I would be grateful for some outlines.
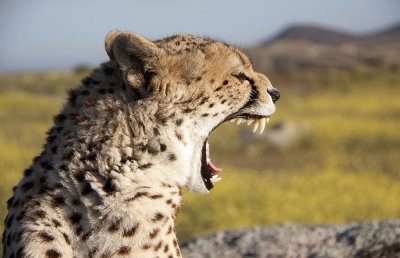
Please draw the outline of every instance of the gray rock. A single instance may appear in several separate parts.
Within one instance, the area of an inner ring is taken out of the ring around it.
[[[250,229],[244,229],[228,231],[222,231],[188,242],[182,244],[182,249],[183,257],[188,258],[237,258],[242,257],[283,258],[339,258],[344,257],[371,258],[393,258],[400,257],[400,220],[390,221],[370,222],[361,224],[339,225],[310,225],[286,224],[281,226],[267,227],[261,227]]]

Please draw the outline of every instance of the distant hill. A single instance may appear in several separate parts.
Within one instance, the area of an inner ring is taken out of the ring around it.
[[[253,48],[248,51],[258,69],[265,70],[277,69],[280,70],[299,69],[322,68],[334,68],[345,69],[354,68],[358,66],[389,66],[398,69],[400,66],[400,23],[376,33],[361,36],[329,28],[321,27],[313,25],[295,25],[287,28],[272,38],[263,42],[257,47]]]
[[[266,42],[266,44],[273,42],[285,40],[305,40],[316,43],[327,44],[342,44],[347,42],[354,41],[356,37],[350,34],[343,32],[337,31],[332,29],[310,25],[309,26],[305,25],[294,25],[296,26],[291,26],[284,30],[274,37]]]

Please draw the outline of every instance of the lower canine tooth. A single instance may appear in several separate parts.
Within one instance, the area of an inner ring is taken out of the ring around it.
[[[220,181],[221,181],[222,178],[221,177],[217,177],[215,178],[211,178],[209,179],[213,182],[211,183],[216,183]]]
[[[270,117],[267,117],[266,120],[267,123],[269,123]]]

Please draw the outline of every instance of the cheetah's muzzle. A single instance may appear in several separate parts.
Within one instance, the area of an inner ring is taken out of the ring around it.
[[[238,125],[242,123],[246,123],[248,125],[253,127],[253,133],[256,133],[259,128],[259,134],[263,134],[266,124],[270,121],[270,116],[265,116],[250,114],[242,111],[247,107],[251,106],[257,99],[257,93],[252,92],[247,103],[237,112],[229,116],[217,126],[212,130],[215,130],[218,126],[227,121],[234,122]],[[202,151],[201,170],[201,174],[205,185],[208,190],[211,190],[214,186],[214,184],[218,182],[222,179],[219,175],[223,170],[213,164],[210,158],[210,149],[208,139],[206,139],[203,144]]]

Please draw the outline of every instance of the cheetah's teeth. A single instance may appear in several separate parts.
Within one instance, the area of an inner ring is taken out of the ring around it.
[[[253,133],[255,133],[256,132],[259,125],[259,120],[255,120],[253,124]]]
[[[260,136],[263,132],[265,128],[266,122],[266,118],[262,118],[260,119],[259,120],[259,128],[260,126],[259,131]]]
[[[270,117],[263,117],[261,118],[257,119],[246,118],[248,119],[241,118],[231,119],[230,122],[234,122],[238,125],[245,123],[248,125],[253,127],[253,133],[256,133],[258,128],[260,136],[264,131],[267,123],[269,123]]]
[[[217,176],[213,176],[215,177],[210,178],[211,182],[215,184],[216,183],[220,181],[221,181],[222,178]]]
[[[241,118],[238,118],[236,122],[237,125],[239,125],[244,122],[245,122],[245,120]]]

